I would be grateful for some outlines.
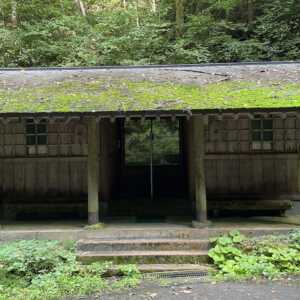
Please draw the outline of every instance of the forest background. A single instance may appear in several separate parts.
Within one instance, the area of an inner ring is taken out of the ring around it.
[[[277,60],[297,60],[300,56],[300,0],[295,0],[0,0],[0,67],[69,66],[118,65],[167,64]]]

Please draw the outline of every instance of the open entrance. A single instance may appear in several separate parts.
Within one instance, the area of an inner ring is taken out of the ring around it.
[[[151,219],[155,220],[169,216],[185,216],[191,214],[191,208],[186,198],[186,181],[182,140],[182,128],[180,120],[162,119],[148,119],[144,120],[136,119],[138,120],[123,121],[120,127],[121,139],[121,160],[119,176],[119,195],[114,202],[114,207],[113,211],[115,215],[132,216],[142,220]]]

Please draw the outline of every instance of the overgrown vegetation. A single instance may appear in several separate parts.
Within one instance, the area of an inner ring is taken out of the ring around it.
[[[73,247],[64,248],[58,241],[41,241],[34,240],[30,241],[20,241],[4,244],[0,246],[0,300],[16,300],[20,299],[33,300],[49,300],[60,299],[67,296],[76,296],[94,294],[110,288],[117,288],[133,286],[139,283],[140,275],[136,267],[133,265],[120,266],[119,271],[121,277],[112,284],[107,281],[103,276],[112,265],[109,263],[94,263],[90,265],[82,265],[76,261]]]
[[[242,235],[237,231],[233,231],[227,235],[215,238],[211,240],[214,246],[209,252],[209,254],[218,270],[216,277],[222,279],[248,279],[264,277],[271,279],[280,277],[285,275],[300,274],[300,230],[295,230],[288,234],[277,236],[266,236],[253,238],[249,239]]]
[[[296,0],[176,0],[38,0],[0,0],[0,66],[12,67],[19,66],[84,66],[110,64],[143,64],[221,62],[260,60],[291,60],[300,59],[300,2]]]
[[[49,112],[120,111],[130,111],[162,109],[169,110],[207,109],[244,108],[287,107],[300,107],[300,83],[283,83],[279,85],[265,84],[253,82],[231,81],[211,84],[201,87],[193,85],[170,83],[158,83],[145,80],[143,81],[115,80],[109,83],[109,88],[105,88],[108,83],[103,80],[96,80],[89,82],[69,81],[60,83],[56,83],[43,87],[30,87],[17,90],[0,90],[0,112]]]

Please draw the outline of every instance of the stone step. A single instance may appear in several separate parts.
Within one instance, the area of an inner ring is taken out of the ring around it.
[[[110,261],[116,264],[130,263],[135,264],[201,264],[209,262],[208,251],[199,251],[192,250],[188,251],[115,251],[111,252],[103,251],[77,251],[77,260],[78,260],[84,263],[88,263],[106,261]]]
[[[242,233],[250,237],[272,234],[283,234],[288,233],[291,229],[296,228],[296,226],[284,225],[276,226],[272,225],[241,227],[236,226],[210,227],[201,229],[193,228],[174,228],[170,227],[164,228],[163,226],[159,227],[152,227],[140,225],[130,228],[108,228],[110,227],[100,230],[94,230],[86,231],[80,236],[81,238],[90,239],[115,240],[126,239],[200,239],[204,240],[227,233],[233,230],[238,230]]]
[[[149,228],[146,226],[139,228],[122,228],[114,229],[106,228],[102,230],[96,231],[91,231],[87,233],[87,239],[98,239],[109,240],[132,239],[207,239],[209,234],[207,230],[202,230],[191,228],[159,228]]]
[[[92,240],[83,239],[78,241],[76,247],[77,251],[123,251],[154,250],[160,251],[175,250],[209,250],[209,240],[191,239],[133,239],[111,240],[92,239]]]
[[[165,272],[170,273],[175,273],[176,274],[184,272],[199,272],[208,273],[213,270],[213,267],[209,265],[201,264],[203,265],[197,264],[138,264],[137,266],[138,270],[142,273],[161,273]],[[120,275],[120,270],[117,265],[112,265],[114,266],[110,267],[104,275],[107,276],[115,276]]]
[[[23,239],[24,240],[30,240],[34,239],[41,240],[58,240],[62,241],[67,240],[94,239],[112,240],[129,239],[146,239],[150,238],[155,239],[171,238],[186,239],[206,239],[230,232],[232,230],[238,230],[242,233],[250,237],[271,234],[286,234],[291,230],[299,227],[299,226],[279,224],[274,223],[268,224],[254,224],[247,226],[233,223],[229,225],[221,225],[200,229],[189,228],[187,225],[185,228],[177,228],[180,226],[170,226],[166,224],[161,224],[158,226],[152,226],[140,224],[134,224],[125,228],[120,225],[114,227],[114,225],[108,225],[104,229],[94,230],[90,230],[79,228],[62,228],[58,227],[51,228],[40,226],[41,227],[36,226],[23,229],[6,228],[2,226],[0,233],[0,242],[10,241]]]
[[[136,265],[140,272],[145,273],[168,272],[202,272],[207,273],[213,270],[212,266],[207,265],[191,264],[144,264],[140,265]]]

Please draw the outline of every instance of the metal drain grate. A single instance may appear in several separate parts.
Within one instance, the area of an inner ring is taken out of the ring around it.
[[[208,276],[208,272],[200,271],[187,271],[185,272],[161,272],[144,274],[143,277],[143,278],[148,279],[167,279],[186,278],[194,278],[196,279],[201,278],[205,278]]]

